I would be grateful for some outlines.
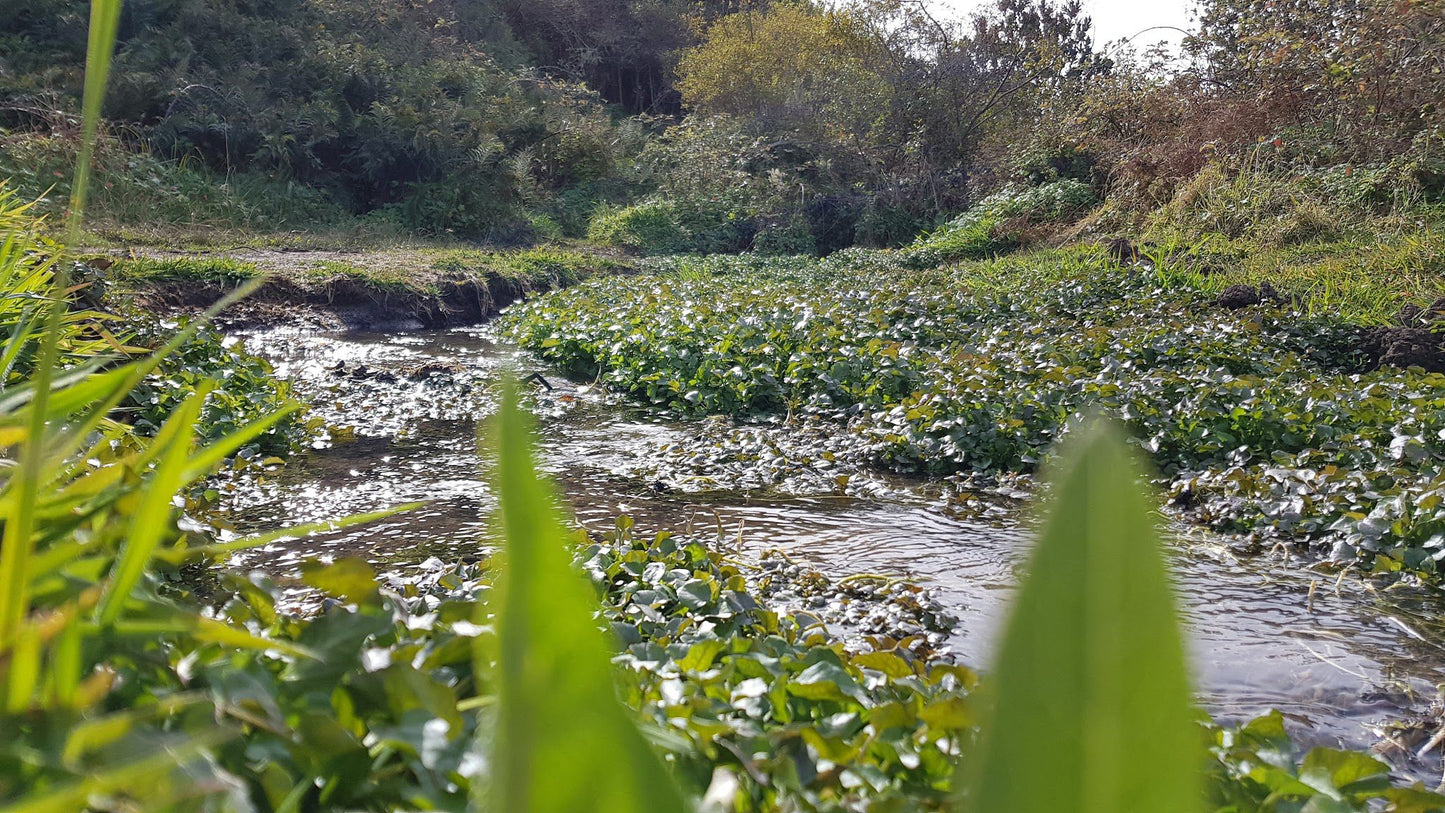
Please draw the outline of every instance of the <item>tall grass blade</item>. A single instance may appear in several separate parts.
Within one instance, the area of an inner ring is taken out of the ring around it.
[[[975,752],[963,767],[965,793],[960,809],[969,813],[1119,813],[1123,811],[1189,811],[1201,808],[1200,756],[1175,602],[1149,504],[1137,484],[1138,467],[1116,431],[1099,423],[1083,431],[1066,447],[1044,529],[1018,596],[991,679],[996,700]]]
[[[617,699],[608,643],[593,617],[597,609],[593,588],[571,567],[565,533],[555,511],[550,490],[536,475],[531,454],[531,427],[518,406],[515,382],[508,384],[495,425],[502,526],[506,546],[493,607],[497,612],[499,677],[498,725],[492,761],[489,807],[495,813],[681,813],[684,808],[679,792]]]
[[[69,423],[54,439],[46,453],[57,459],[67,458],[81,447],[91,432],[102,423],[135,387],[167,358],[189,341],[219,313],[256,290],[266,280],[258,278],[237,288],[217,302],[179,331],[164,345],[145,358],[125,368],[128,372],[104,398],[94,403],[82,417]]]
[[[47,458],[45,441],[51,380],[57,366],[59,337],[67,305],[64,295],[69,283],[65,262],[58,262],[52,285],[52,296],[34,374],[34,395],[26,440],[20,455],[18,495],[8,514],[0,549],[0,650],[11,641],[27,609],[29,600],[28,560],[32,552],[36,502],[47,466],[55,458]],[[96,136],[121,11],[121,0],[92,0],[84,95],[81,155],[73,184],[67,228],[68,243],[73,245],[79,236]]]
[[[84,93],[82,107],[82,140],[71,191],[65,243],[72,246],[77,244],[86,201],[102,107],[108,81],[114,47],[118,32],[122,0],[92,0],[89,28]]]
[[[285,539],[303,538],[314,533],[331,532],[366,524],[417,509],[428,504],[423,502],[413,502],[378,511],[352,515],[342,518],[298,525],[232,540],[189,548],[172,548],[156,551],[155,559],[173,564],[178,564],[190,559],[211,558],[267,545]]]
[[[168,518],[172,509],[172,500],[183,484],[196,420],[208,390],[203,388],[189,398],[163,426],[149,448],[162,450],[147,488],[141,495],[115,565],[97,610],[97,621],[103,625],[117,621],[124,602],[141,579],[169,524]]]

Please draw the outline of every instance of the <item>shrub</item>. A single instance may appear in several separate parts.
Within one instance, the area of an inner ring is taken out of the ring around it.
[[[602,210],[593,219],[588,231],[588,238],[600,244],[650,253],[667,253],[683,249],[687,241],[685,233],[676,221],[675,208],[659,202],[646,202],[619,209]]]
[[[531,239],[533,232],[523,212],[514,202],[514,198],[505,184],[483,174],[444,181],[409,184],[406,198],[390,207],[401,224],[407,228],[426,235],[454,235],[458,237],[508,243],[524,242]]]
[[[814,254],[818,248],[812,232],[806,222],[788,222],[768,226],[758,232],[753,241],[752,250],[760,254],[776,255]]]
[[[876,247],[897,247],[915,239],[928,223],[915,212],[902,206],[890,204],[875,196],[867,201],[859,215],[855,230],[855,244]]]
[[[1022,242],[1015,229],[1023,225],[1058,222],[1076,216],[1097,202],[1092,187],[1080,181],[1065,179],[1036,187],[1012,187],[990,196],[968,211],[916,242],[905,251],[904,261],[913,267],[923,267],[970,259],[979,259],[1011,249]]]

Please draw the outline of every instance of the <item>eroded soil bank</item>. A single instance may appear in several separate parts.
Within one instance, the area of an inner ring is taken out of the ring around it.
[[[628,273],[629,267],[619,256],[559,249],[500,251],[432,248],[377,251],[247,249],[203,254],[158,251],[127,255],[92,255],[86,262],[112,280],[117,299],[151,312],[182,313],[202,311],[245,284],[261,278],[260,288],[219,315],[219,323],[233,330],[285,325],[322,330],[406,330],[479,323],[527,296],[568,286],[598,273]]]

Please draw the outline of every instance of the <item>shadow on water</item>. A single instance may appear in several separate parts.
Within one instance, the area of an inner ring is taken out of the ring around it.
[[[328,519],[410,501],[430,501],[424,508],[374,525],[283,543],[249,554],[241,563],[283,574],[307,557],[348,555],[395,563],[476,558],[485,555],[486,518],[492,507],[485,459],[477,454],[477,425],[492,410],[498,371],[509,366],[534,370],[512,349],[494,342],[485,327],[399,334],[318,335],[278,331],[249,335],[246,340],[315,403],[315,410],[333,424],[355,426],[355,437],[312,452],[272,476],[241,483],[230,504],[230,517],[243,530]],[[650,480],[661,447],[686,442],[692,429],[547,374],[556,389],[538,395],[544,466],[556,477],[581,524],[607,529],[619,513],[631,514],[641,529],[688,531],[753,555],[776,548],[835,577],[860,572],[907,576],[933,586],[960,621],[949,643],[966,663],[986,662],[1031,535],[1020,518],[984,522],[951,516],[918,483],[890,482],[895,499],[861,499],[831,496],[771,497],[746,492],[681,494]],[[1441,598],[1433,592],[1400,590],[1385,596],[1364,585],[1281,564],[1278,558],[1236,560],[1221,543],[1184,533],[1173,550],[1179,590],[1188,617],[1201,700],[1218,718],[1243,719],[1276,707],[1292,717],[1306,742],[1360,748],[1375,744],[1370,725],[1423,711],[1445,678]],[[1415,766],[1409,770],[1431,784],[1439,779],[1439,769]]]

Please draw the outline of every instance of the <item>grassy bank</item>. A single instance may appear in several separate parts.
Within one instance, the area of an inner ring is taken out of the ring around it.
[[[535,289],[569,285],[597,272],[620,270],[626,266],[620,259],[595,252],[565,248],[546,248],[511,250],[420,246],[406,247],[391,246],[365,250],[268,251],[264,250],[225,250],[203,253],[169,252],[134,252],[113,258],[109,279],[124,286],[166,283],[233,283],[259,278],[289,283],[306,290],[346,280],[377,288],[437,294],[448,281],[497,278]]]
[[[631,267],[624,259],[591,251],[557,247],[513,250],[392,245],[371,250],[319,250],[285,251],[259,249],[195,252],[128,251],[122,254],[89,253],[87,261],[94,275],[103,280],[109,301],[122,310],[188,312],[211,304],[241,285],[255,282],[259,286],[248,298],[222,314],[229,326],[289,323],[344,329],[368,329],[478,322],[492,316],[511,303],[536,293],[566,287],[593,275],[623,273]]]

